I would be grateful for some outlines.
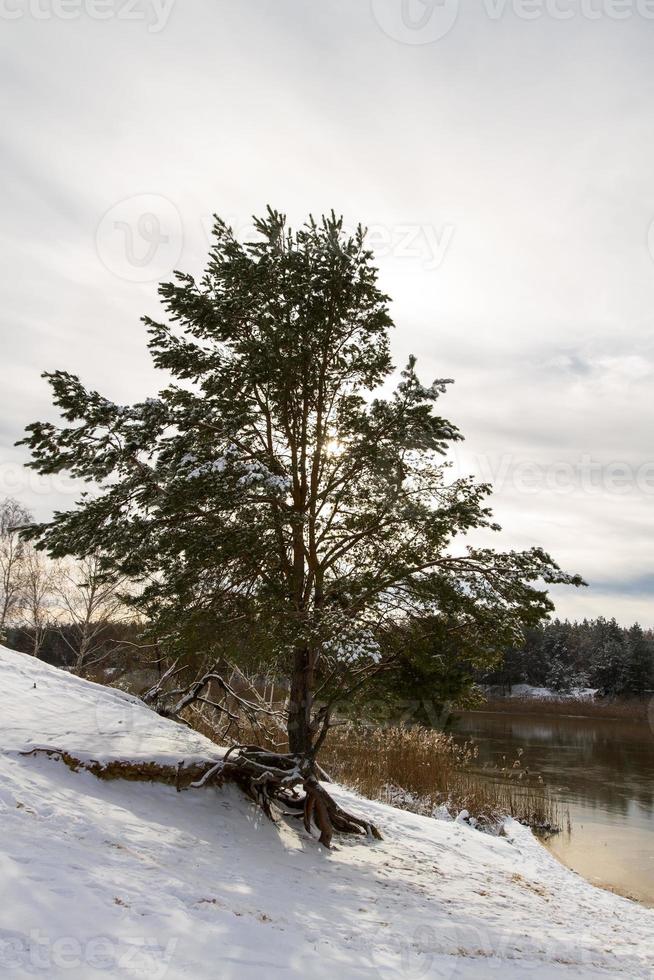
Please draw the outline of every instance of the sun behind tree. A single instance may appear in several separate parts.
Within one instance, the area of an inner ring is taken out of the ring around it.
[[[485,501],[491,488],[468,477],[449,481],[442,457],[461,434],[433,408],[449,381],[420,384],[412,357],[391,397],[373,395],[393,371],[389,348],[390,314],[362,228],[349,236],[333,213],[292,232],[282,214],[271,210],[254,222],[260,239],[242,245],[223,221],[216,219],[207,270],[199,282],[182,273],[159,288],[168,323],[146,320],[154,364],[175,378],[156,397],[125,407],[83,387],[78,378],[62,371],[46,374],[66,424],[35,423],[27,428],[33,468],[44,474],[65,470],[98,486],[98,492],[83,496],[75,508],[33,528],[30,534],[54,555],[100,555],[107,570],[142,583],[133,600],[170,656],[195,661],[202,670],[226,652],[237,633],[261,645],[290,686],[287,726],[289,754],[276,756],[242,748],[232,755],[264,801],[288,800],[294,785],[303,784],[306,824],[314,816],[327,845],[333,829],[361,830],[361,822],[341,812],[317,781],[316,760],[336,706],[387,666],[385,631],[424,615],[439,616],[495,637],[516,637],[525,622],[535,622],[553,607],[540,583],[581,583],[565,573],[541,549],[505,553],[459,546],[458,538],[473,529],[495,527]]]

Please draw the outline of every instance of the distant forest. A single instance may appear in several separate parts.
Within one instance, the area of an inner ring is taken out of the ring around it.
[[[493,670],[475,671],[468,662],[453,650],[443,666],[445,674],[442,678],[432,676],[421,679],[421,684],[438,690],[441,699],[450,697],[457,701],[468,689],[471,682],[501,687],[508,693],[511,686],[524,683],[566,693],[575,688],[595,688],[605,697],[644,698],[654,695],[654,631],[644,630],[637,624],[625,629],[613,619],[598,618],[577,623],[557,620],[527,631],[524,646],[506,649],[499,664]],[[106,668],[111,668],[113,677],[136,670],[156,668],[156,654],[153,647],[141,647],[138,626],[130,623],[107,623],[98,650],[98,661]],[[62,666],[73,666],[71,651],[75,643],[74,626],[61,625],[46,629],[39,655],[40,659]],[[24,629],[8,629],[6,641],[11,648],[30,653],[33,647],[32,630]]]
[[[482,683],[506,687],[521,683],[551,688],[563,693],[575,688],[597,688],[604,696],[621,697],[645,697],[654,694],[654,631],[644,631],[637,623],[630,628],[623,628],[613,619],[598,618],[574,623],[556,620],[528,631],[523,647],[507,649],[500,665],[478,678]]]

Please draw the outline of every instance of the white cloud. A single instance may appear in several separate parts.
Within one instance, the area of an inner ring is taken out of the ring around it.
[[[525,21],[511,11],[494,20],[477,4],[460,4],[456,21],[441,39],[419,44],[397,41],[380,27],[368,5],[339,0],[304,5],[286,0],[233,5],[219,0],[177,1],[159,32],[148,30],[153,20],[21,18],[2,24],[0,86],[3,102],[0,256],[2,266],[0,428],[0,472],[16,472],[21,453],[10,447],[25,423],[50,412],[40,370],[65,366],[120,402],[156,391],[139,317],[157,311],[155,285],[142,275],[119,278],[96,238],[104,214],[127,200],[147,196],[140,256],[167,231],[168,215],[181,219],[179,266],[197,272],[206,253],[209,216],[215,210],[243,226],[268,203],[288,211],[293,222],[334,207],[376,229],[383,287],[394,297],[396,361],[415,351],[424,374],[458,379],[442,406],[468,437],[460,460],[474,469],[479,457],[539,465],[546,474],[589,457],[602,468],[625,461],[634,472],[651,461],[654,262],[647,243],[652,241],[654,145],[647,94],[654,81],[654,22],[639,17]],[[602,566],[610,563],[626,591],[561,597],[561,609],[581,613],[597,600],[604,612],[652,622],[648,595],[634,597],[628,581],[647,572],[651,501],[646,492],[588,494],[581,485],[564,494],[544,483],[536,495],[520,492],[510,480],[495,494],[508,545],[539,542],[572,568],[603,580]],[[29,478],[18,488],[44,517],[53,498],[35,489]],[[56,504],[68,501],[68,490],[57,489]],[[408,246],[406,228],[418,230]]]

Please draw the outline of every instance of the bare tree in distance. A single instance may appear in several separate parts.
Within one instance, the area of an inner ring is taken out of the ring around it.
[[[123,600],[123,591],[126,587],[124,580],[108,574],[102,570],[98,555],[90,555],[77,562],[60,562],[54,584],[54,594],[65,618],[60,625],[59,634],[73,656],[73,669],[78,673],[97,665],[116,651],[116,646],[110,642],[110,632],[115,625],[133,617]]]
[[[20,609],[24,582],[25,560],[28,547],[17,532],[19,528],[32,522],[32,514],[14,498],[7,498],[0,503],[0,639],[4,636],[5,628]]]
[[[44,643],[48,629],[57,621],[57,611],[54,597],[55,587],[58,572],[57,565],[51,561],[41,552],[33,548],[28,548],[24,554],[21,582],[20,606],[21,612],[21,623],[24,631],[30,638],[32,647],[31,652],[33,656],[38,658]]]

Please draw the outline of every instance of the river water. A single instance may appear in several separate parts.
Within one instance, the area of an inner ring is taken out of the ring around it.
[[[545,844],[558,859],[593,883],[610,889],[654,907],[654,733],[647,724],[583,718],[476,712],[460,715],[453,730],[459,735],[475,738],[482,764],[501,764],[501,757],[514,758],[518,748],[523,748],[521,762],[532,773],[540,773],[564,812],[570,809],[570,828],[551,838]]]

